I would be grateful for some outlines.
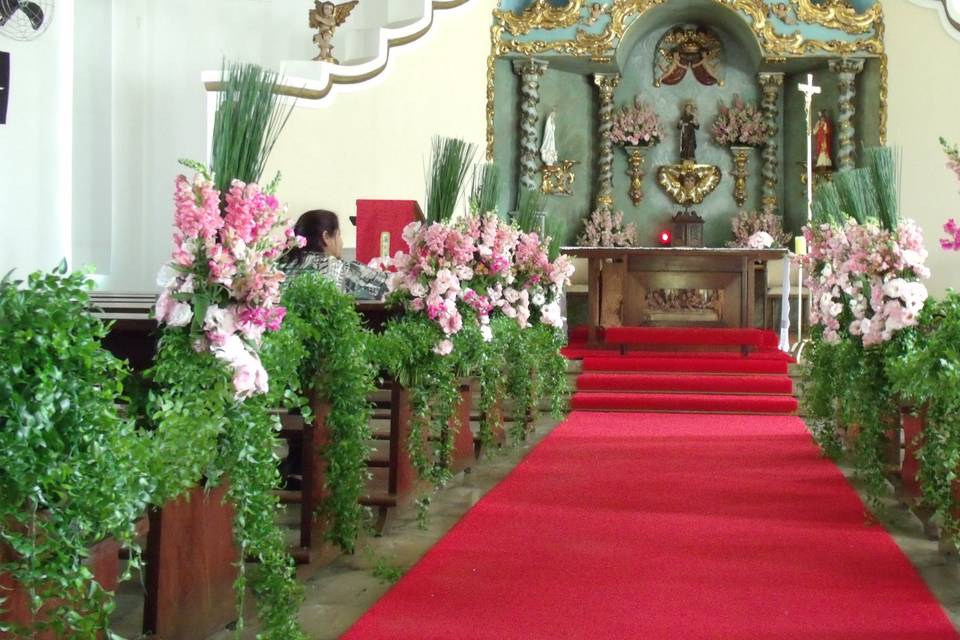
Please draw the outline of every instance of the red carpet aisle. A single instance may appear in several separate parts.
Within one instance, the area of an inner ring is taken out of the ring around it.
[[[821,457],[801,421],[795,417],[593,413],[575,412],[457,524],[345,637],[353,640],[514,639],[671,639],[934,640],[959,637],[913,568],[881,527],[865,527],[862,504],[836,467]]]

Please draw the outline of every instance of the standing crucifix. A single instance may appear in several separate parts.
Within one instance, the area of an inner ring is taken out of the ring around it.
[[[813,160],[812,139],[813,134],[812,127],[811,109],[813,96],[821,93],[821,88],[813,84],[813,74],[807,74],[807,82],[798,84],[798,90],[804,94],[804,100],[806,124],[807,152],[806,159],[807,185],[807,226],[812,222],[813,174],[814,158]],[[802,324],[802,266],[798,266],[798,273],[799,284],[797,294],[798,308],[797,313],[798,325],[797,329],[798,357],[799,361]]]

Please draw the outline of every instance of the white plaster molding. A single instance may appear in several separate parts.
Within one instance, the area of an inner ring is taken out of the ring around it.
[[[436,12],[440,10],[449,11],[467,4],[470,0],[421,0],[423,5],[421,16],[415,20],[398,26],[384,25],[378,29],[378,44],[376,57],[358,64],[339,64],[301,60],[283,60],[279,70],[283,78],[282,87],[290,94],[296,96],[298,107],[317,108],[327,106],[336,94],[357,91],[370,86],[380,79],[389,62],[391,49],[420,40],[431,30]],[[201,79],[208,92],[216,92],[221,76],[221,70],[203,72]]]
[[[953,38],[960,42],[960,0],[910,0],[914,5],[925,8],[937,10],[941,23],[948,34]]]

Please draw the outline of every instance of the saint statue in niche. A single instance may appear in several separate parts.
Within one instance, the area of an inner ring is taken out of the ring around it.
[[[722,60],[723,47],[719,38],[711,30],[701,26],[678,26],[669,30],[659,41],[656,49],[654,81],[655,86],[679,84],[686,76],[687,70],[691,71],[699,83],[706,86],[723,85],[722,70]]]
[[[819,110],[818,119],[814,129],[815,143],[815,158],[814,165],[815,169],[824,170],[828,170],[832,169],[833,165],[831,157],[831,139],[833,127],[824,110]]]
[[[688,162],[696,162],[696,132],[699,128],[699,124],[696,105],[692,102],[689,102],[684,105],[682,113],[679,121],[677,127],[680,133],[680,155],[681,161]]]
[[[555,133],[556,127],[556,117],[555,112],[551,111],[547,118],[544,130],[543,142],[540,149],[541,157],[544,164],[551,166],[556,165],[558,158]]]
[[[315,8],[309,11],[308,17],[310,29],[317,29],[317,33],[313,37],[313,42],[319,47],[319,54],[312,60],[331,62],[337,65],[338,61],[332,55],[333,48],[332,40],[336,27],[342,25],[360,0],[353,0],[338,5],[328,1],[315,0]]]

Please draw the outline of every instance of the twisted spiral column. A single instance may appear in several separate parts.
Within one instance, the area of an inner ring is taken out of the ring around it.
[[[620,80],[620,75],[615,73],[596,73],[593,78],[599,92],[598,155],[598,178],[595,203],[595,208],[612,207],[613,203],[613,144],[610,138],[612,127],[612,117],[614,106],[614,91]]]
[[[784,77],[784,73],[759,73],[758,80],[762,93],[761,107],[763,111],[767,130],[767,140],[762,155],[762,196],[761,201],[765,209],[776,209],[778,204],[779,178],[779,136],[781,125],[781,116],[780,105]]]
[[[855,127],[853,123],[855,113],[856,77],[863,69],[865,62],[861,59],[841,59],[829,61],[829,69],[837,75],[839,100],[837,125],[838,137],[837,164],[838,171],[843,171],[855,168],[855,145],[854,141]]]
[[[549,65],[545,61],[530,59],[520,59],[513,62],[514,71],[521,77],[520,124],[520,185],[522,189],[533,190],[537,189],[536,178],[539,167],[539,161],[538,157],[540,142],[539,130],[537,126],[538,118],[537,109],[540,97],[540,78]]]

